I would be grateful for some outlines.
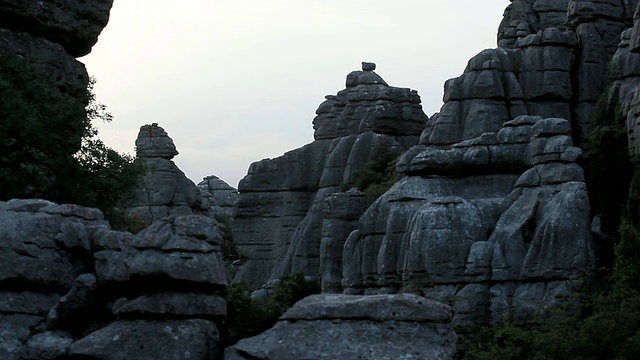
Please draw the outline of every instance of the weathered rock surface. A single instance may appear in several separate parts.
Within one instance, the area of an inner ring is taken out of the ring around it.
[[[215,341],[219,338],[219,333],[215,324],[211,321],[195,319],[187,320],[139,320],[135,321],[119,320],[103,328],[76,342],[71,346],[69,354],[73,356],[82,356],[95,359],[216,359],[221,352]]]
[[[150,125],[142,125],[136,141],[136,154],[146,170],[141,186],[129,202],[126,210],[127,214],[137,217],[146,223],[150,224],[169,215],[173,216],[203,213],[208,210],[199,189],[171,160],[178,152],[172,140],[163,128],[154,123]]]
[[[372,70],[373,65],[364,63],[362,71],[354,71],[347,76],[347,88],[336,95],[327,96],[316,112],[317,116],[313,121],[315,132],[315,141],[301,148],[289,152],[277,158],[264,160],[252,164],[246,177],[241,180],[239,187],[240,194],[234,220],[234,237],[239,254],[245,261],[235,277],[235,281],[249,282],[255,289],[264,283],[268,278],[291,272],[317,277],[319,273],[323,215],[326,197],[339,191],[341,185],[348,182],[353,171],[369,159],[373,148],[380,143],[401,151],[416,143],[427,119],[422,111],[418,94],[410,89],[388,86],[383,79]]]
[[[582,152],[571,143],[569,122],[563,119],[522,116],[504,123],[501,129],[472,138],[467,138],[447,148],[433,145],[426,141],[406,152],[398,162],[397,170],[408,174],[372,205],[360,219],[359,227],[348,239],[344,248],[344,285],[347,293],[382,293],[402,291],[418,291],[433,299],[454,302],[454,323],[460,330],[480,321],[499,321],[504,312],[513,311],[520,316],[545,309],[536,307],[536,300],[544,300],[545,306],[559,302],[570,290],[569,283],[584,277],[594,266],[595,260],[590,229],[589,205],[582,169],[574,163]],[[518,169],[522,175],[514,174]]]
[[[206,176],[197,186],[201,191],[204,203],[204,207],[209,207],[208,215],[216,217],[222,217],[230,220],[231,221],[235,213],[235,205],[238,200],[239,195],[237,190],[225,182],[214,175]]]
[[[88,1],[66,0],[32,1],[24,0],[1,0],[0,5],[0,27],[34,35],[62,45],[68,53],[74,57],[80,57],[89,53],[92,46],[98,41],[98,36],[107,24],[113,0],[92,0]]]
[[[447,306],[411,294],[364,296],[340,295],[328,295],[324,294],[306,297],[289,310],[272,329],[255,337],[242,340],[236,345],[225,350],[225,360],[248,359],[403,359],[451,359],[455,350],[456,336],[450,324],[451,311]]]
[[[73,205],[59,205],[45,200],[13,200],[0,203],[0,285],[0,359],[56,359],[71,356],[82,356],[101,359],[144,358],[179,358],[212,359],[222,353],[219,346],[220,337],[217,326],[226,316],[226,302],[221,295],[229,281],[220,250],[221,238],[217,222],[212,218],[200,215],[169,217],[157,222],[137,235],[111,230],[100,211]]]

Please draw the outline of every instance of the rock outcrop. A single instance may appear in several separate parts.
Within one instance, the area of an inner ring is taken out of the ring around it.
[[[141,186],[136,192],[133,198],[129,201],[126,211],[128,215],[134,216],[149,224],[170,215],[183,215],[197,213],[202,213],[208,211],[208,206],[203,202],[203,198],[199,189],[175,164],[171,159],[178,154],[175,145],[164,129],[154,122],[153,124],[142,126],[136,140],[136,156],[146,170]]]
[[[536,300],[544,300],[546,307],[558,301],[594,267],[595,260],[590,229],[589,204],[582,170],[575,162],[582,152],[572,145],[569,122],[563,119],[522,116],[505,123],[500,130],[465,139],[449,148],[423,143],[407,151],[398,162],[397,171],[408,174],[372,205],[360,219],[360,226],[349,237],[344,248],[343,284],[347,293],[379,293],[417,291],[437,300],[454,302],[455,323],[460,329],[482,321],[499,320],[506,311],[515,311],[522,316],[538,310]]]
[[[204,203],[203,207],[210,207],[208,213],[210,216],[227,218],[227,219],[232,220],[235,212],[235,205],[238,200],[239,195],[237,190],[225,182],[214,175],[206,176],[197,186],[201,191]]]
[[[179,358],[212,359],[220,354],[218,325],[226,315],[226,303],[221,294],[229,281],[219,249],[222,241],[215,219],[198,215],[177,216],[157,222],[137,235],[111,230],[99,210],[71,205],[60,205],[42,200],[13,200],[0,203],[0,255],[4,261],[0,264],[0,359],[53,359],[71,357],[105,359],[142,358]]]
[[[240,195],[234,220],[234,237],[239,254],[244,262],[234,280],[248,282],[256,289],[271,277],[277,278],[284,273],[303,273],[309,276],[318,277],[320,248],[325,200],[328,196],[338,191],[342,185],[348,183],[354,170],[369,160],[373,149],[380,144],[399,150],[404,150],[417,143],[420,134],[428,118],[422,111],[418,94],[410,89],[388,86],[384,80],[373,71],[375,64],[363,62],[363,70],[350,73],[347,77],[346,88],[335,95],[329,95],[316,111],[317,117],[313,120],[315,141],[301,148],[289,152],[278,158],[262,160],[251,165],[247,175],[239,184]]]
[[[74,59],[89,53],[93,45],[97,42],[98,36],[107,23],[113,0],[92,0],[88,1],[66,0],[42,1],[10,0],[1,0],[0,5],[0,56],[7,59],[17,58],[24,59],[34,64],[44,75],[56,82],[62,92],[81,95],[85,90],[89,79],[84,64]]]
[[[238,344],[225,350],[224,360],[260,359],[377,359],[449,359],[453,357],[457,337],[450,324],[451,310],[445,305],[430,301],[416,295],[402,294],[396,295],[362,296],[344,295],[316,295],[305,298],[284,314],[277,324],[271,329],[255,337],[241,340]]]

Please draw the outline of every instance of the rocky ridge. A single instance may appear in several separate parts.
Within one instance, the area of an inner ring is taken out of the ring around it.
[[[314,277],[318,276],[320,247],[325,199],[339,190],[342,185],[349,182],[352,172],[370,158],[373,149],[380,144],[399,150],[404,150],[416,143],[427,119],[421,108],[418,93],[409,89],[389,86],[374,70],[375,63],[363,63],[362,70],[349,73],[346,82],[347,88],[334,95],[329,95],[316,111],[317,117],[313,120],[315,141],[274,159],[268,159],[253,163],[239,185],[240,194],[234,220],[234,237],[239,255],[245,259],[234,280],[249,283],[255,288],[265,283],[270,277],[276,278],[285,273],[302,273]]]
[[[447,306],[411,294],[370,296],[336,295],[323,294],[310,296],[300,301],[284,314],[273,328],[255,337],[242,340],[235,345],[225,350],[224,360],[259,359],[274,359],[291,360],[304,358],[315,359],[434,359],[448,359],[453,357],[457,337],[450,324],[451,312]]]
[[[0,266],[0,357],[4,359],[57,359],[69,356],[108,359],[139,358],[214,358],[222,352],[218,344],[220,337],[218,326],[226,315],[226,303],[221,294],[229,281],[220,252],[221,237],[215,220],[204,216],[190,215],[167,218],[157,222],[137,235],[111,230],[99,210],[70,205],[60,205],[42,200],[13,200],[0,203],[0,253],[5,261]]]

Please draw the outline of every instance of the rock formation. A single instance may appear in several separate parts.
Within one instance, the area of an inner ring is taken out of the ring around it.
[[[205,212],[207,211],[207,204],[203,204],[202,194],[199,189],[171,160],[178,153],[172,139],[168,135],[163,128],[154,123],[142,126],[136,140],[136,156],[146,170],[142,185],[128,204],[127,214],[137,217],[146,223],[150,224],[168,215],[182,215]]]
[[[418,94],[410,89],[388,86],[384,80],[373,71],[375,64],[363,62],[363,70],[350,73],[347,77],[346,88],[335,95],[329,95],[316,111],[317,117],[313,120],[315,141],[274,159],[263,160],[252,164],[247,175],[239,184],[240,195],[234,220],[234,236],[239,255],[245,260],[234,280],[248,282],[256,289],[271,276],[276,277],[283,273],[302,272],[310,276],[318,276],[320,247],[325,198],[339,190],[340,186],[348,182],[353,171],[369,159],[373,148],[380,143],[399,150],[403,150],[416,143],[427,119],[422,111]]]
[[[177,358],[212,359],[222,352],[218,344],[220,337],[218,325],[226,314],[226,303],[221,294],[229,281],[220,252],[221,239],[216,221],[206,216],[190,215],[162,219],[135,236],[128,233],[112,231],[98,210],[71,205],[60,205],[42,200],[13,200],[0,203],[0,254],[3,260],[0,267],[0,359],[56,359],[70,356],[105,359],[144,358]]]
[[[201,192],[204,203],[204,207],[208,206],[211,209],[207,212],[210,216],[227,218],[227,219],[232,220],[235,212],[234,208],[239,196],[238,191],[228,184],[214,175],[211,175],[206,177],[197,185]]]
[[[313,295],[302,300],[284,314],[273,328],[255,337],[242,340],[236,345],[225,350],[224,360],[261,359],[279,359],[283,360],[310,359],[451,359],[455,350],[456,336],[450,324],[451,310],[445,305],[430,301],[415,295],[403,294],[396,295],[361,296],[345,295]]]
[[[499,320],[504,313],[515,308],[527,314],[536,311],[536,300],[543,300],[549,305],[566,293],[593,268],[595,261],[590,230],[589,204],[582,169],[574,163],[582,152],[572,145],[569,122],[563,119],[544,119],[532,116],[522,116],[504,123],[501,129],[464,140],[446,149],[426,143],[414,147],[404,154],[398,163],[397,170],[407,175],[371,206],[361,218],[359,227],[349,237],[344,248],[344,285],[347,293],[382,293],[404,291],[418,291],[434,299],[454,301],[455,325],[461,327],[482,321]]]
[[[1,0],[0,5],[0,57],[25,59],[31,62],[50,79],[57,83],[61,91],[80,95],[86,88],[89,79],[84,65],[74,58],[88,54],[108,20],[113,0],[94,0],[88,1],[66,0],[45,1]]]

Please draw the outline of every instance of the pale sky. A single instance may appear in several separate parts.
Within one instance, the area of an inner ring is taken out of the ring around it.
[[[460,75],[469,59],[483,49],[496,47],[497,29],[509,0],[184,0],[115,0],[110,20],[90,54],[80,59],[97,81],[95,89],[98,101],[106,105],[115,119],[110,124],[97,124],[104,142],[119,151],[134,154],[134,142],[141,125],[157,122],[173,139],[180,154],[173,160],[195,184],[212,173],[235,187],[253,161],[275,157],[313,141],[312,121],[318,106],[327,94],[334,94],[345,87],[345,77],[350,71],[359,70],[361,61],[376,62],[376,71],[389,85],[414,89],[419,92],[425,113],[430,116],[442,106],[443,85],[446,80]]]

